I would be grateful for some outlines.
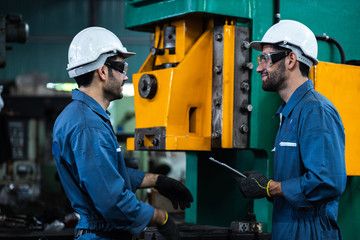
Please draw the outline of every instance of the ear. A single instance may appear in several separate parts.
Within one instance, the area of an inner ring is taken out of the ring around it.
[[[100,79],[103,80],[107,79],[106,78],[105,66],[104,68],[104,66],[100,68],[99,68],[96,70],[98,74]]]
[[[295,66],[297,61],[297,57],[295,53],[294,52],[290,52],[288,58],[289,60],[287,65],[289,69],[293,69]]]

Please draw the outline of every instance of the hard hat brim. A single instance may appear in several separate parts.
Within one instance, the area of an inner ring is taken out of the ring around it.
[[[125,53],[121,53],[124,58],[126,58],[136,55],[136,53],[132,52],[127,52]]]
[[[264,42],[258,41],[254,41],[250,43],[251,48],[253,48],[253,49],[258,51],[262,51],[262,48],[264,44]]]
[[[254,41],[250,43],[251,48],[255,49],[253,50],[261,51],[263,50],[263,46],[267,44],[270,45],[280,45],[278,44],[282,42],[268,42],[258,41]]]

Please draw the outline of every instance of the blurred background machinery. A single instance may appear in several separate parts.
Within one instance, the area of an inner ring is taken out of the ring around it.
[[[139,192],[138,197],[155,205],[167,208],[181,225],[183,239],[201,237],[209,239],[253,239],[261,236],[268,240],[271,229],[271,204],[264,199],[256,200],[244,199],[228,173],[207,159],[213,157],[241,171],[257,170],[271,177],[272,167],[272,148],[279,120],[273,117],[281,101],[277,94],[265,92],[261,89],[260,76],[255,72],[257,52],[249,49],[249,42],[260,39],[270,26],[281,19],[295,19],[307,25],[318,37],[320,65],[312,69],[311,76],[317,89],[333,102],[342,116],[346,135],[346,159],[348,178],[346,190],[341,198],[338,218],[344,239],[356,239],[360,232],[355,226],[360,212],[360,167],[357,163],[360,130],[357,126],[357,119],[360,113],[356,107],[360,100],[359,85],[360,76],[358,64],[360,53],[358,47],[360,2],[351,0],[341,2],[333,0],[323,1],[199,0],[79,0],[75,1],[21,0],[0,1],[0,82],[4,106],[0,114],[2,118],[1,132],[2,148],[0,166],[0,237],[20,239],[13,227],[38,231],[33,237],[45,236],[49,239],[72,239],[72,231],[53,234],[55,230],[71,228],[76,222],[56,175],[56,169],[51,153],[51,140],[52,126],[57,115],[71,99],[69,90],[76,87],[65,71],[67,60],[67,50],[72,38],[79,30],[89,26],[102,26],[114,32],[128,49],[138,54],[129,60],[129,78],[124,99],[110,104],[111,120],[129,166],[143,170],[163,173],[186,182],[195,198],[192,207],[184,212],[177,212],[154,192]],[[150,229],[143,238],[160,238],[156,231]],[[261,224],[262,236],[256,228]]]
[[[8,14],[6,15],[0,15],[0,68],[1,68],[5,67],[6,61],[6,50],[11,50],[11,47],[6,47],[6,43],[12,42],[19,43],[26,43],[29,33],[29,27],[27,23],[23,21],[22,20],[22,16],[19,14]]]

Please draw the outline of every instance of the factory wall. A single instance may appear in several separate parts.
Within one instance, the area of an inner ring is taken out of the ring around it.
[[[28,23],[30,30],[27,44],[13,43],[6,44],[12,47],[12,50],[6,52],[6,68],[0,69],[0,82],[8,82],[14,80],[18,75],[26,73],[43,73],[47,75],[49,82],[67,82],[72,81],[68,76],[66,70],[68,48],[72,39],[76,33],[85,28],[91,26],[102,26],[114,32],[120,39],[125,47],[129,50],[138,53],[135,57],[129,59],[129,77],[133,73],[137,72],[149,52],[151,41],[151,35],[147,33],[138,32],[126,30],[124,21],[125,17],[125,0],[107,0],[103,1],[91,0],[35,0],[31,1],[21,0],[5,0],[0,2],[0,14],[3,15],[10,13],[18,13],[22,15],[24,21]]]

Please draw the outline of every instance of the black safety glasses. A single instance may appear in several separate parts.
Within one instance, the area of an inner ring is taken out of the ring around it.
[[[270,66],[280,60],[284,58],[289,55],[290,52],[286,51],[282,51],[280,52],[264,53],[260,55],[257,56],[258,65],[263,64],[263,66]]]
[[[105,64],[106,65],[116,70],[121,73],[121,74],[126,75],[128,70],[128,63],[123,61],[106,61]]]

